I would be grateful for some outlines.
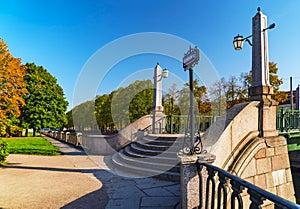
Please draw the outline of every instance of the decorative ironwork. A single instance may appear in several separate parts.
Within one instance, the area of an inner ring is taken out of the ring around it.
[[[281,109],[281,110],[277,112],[277,119],[276,123],[277,129],[278,130],[281,132],[300,131],[300,111],[298,110],[285,110]]]
[[[166,116],[166,124],[165,129],[167,133],[172,134],[184,134],[186,131],[189,125],[189,116],[187,115],[168,115],[170,116]],[[202,116],[197,115],[196,117],[195,115],[195,131],[198,132],[203,132],[207,130],[210,126],[210,125],[216,121],[219,116],[212,116],[200,115]]]
[[[204,203],[206,209],[210,208],[213,209],[215,208],[215,203],[217,203],[217,209],[226,209],[229,205],[231,209],[235,209],[237,205],[239,209],[244,208],[256,209],[260,209],[266,199],[273,203],[275,209],[300,209],[300,205],[291,202],[271,193],[260,188],[235,176],[224,170],[212,165],[205,163],[199,163],[197,167],[198,167],[198,173],[200,180],[199,188],[200,194],[200,206],[197,208],[202,208]],[[244,205],[243,199],[240,194],[246,189],[248,194],[250,198],[250,205]],[[217,199],[215,199],[215,185],[218,184],[217,191]],[[202,196],[204,190],[206,195],[204,200]],[[208,173],[207,178],[204,171],[206,169]],[[232,191],[231,196],[229,196],[229,191]],[[202,183],[206,181],[206,186]],[[217,173],[218,178],[214,177]],[[203,188],[204,185],[207,188]],[[230,184],[227,183],[230,181]]]

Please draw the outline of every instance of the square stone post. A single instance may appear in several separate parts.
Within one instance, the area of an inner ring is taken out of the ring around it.
[[[207,175],[205,169],[201,169],[199,163],[203,162],[208,163],[213,163],[215,159],[215,156],[210,154],[199,154],[201,155],[181,156],[179,157],[181,162],[181,177],[180,181],[181,187],[181,209],[186,209],[197,208],[200,206],[204,209],[205,207],[205,191],[206,179]],[[199,178],[199,173],[200,171],[201,178]],[[200,188],[200,183],[201,181],[202,188]]]
[[[164,115],[165,116],[163,112],[164,110],[163,106],[162,105],[162,83],[163,73],[162,69],[159,64],[158,62],[154,70],[154,93],[152,111],[152,117],[153,115],[152,122],[152,132],[153,134],[157,133],[161,133],[163,128],[164,128],[164,121],[157,123],[157,121],[163,119]]]
[[[249,89],[249,95],[251,101],[260,101],[261,103],[259,107],[259,129],[261,137],[278,136],[278,132],[276,129],[276,106],[279,104],[270,98],[273,93],[273,88],[270,84],[269,79],[269,70],[268,47],[268,42],[267,21],[267,17],[260,11],[259,7],[257,14],[253,17],[252,22],[253,45],[252,50],[252,85]]]
[[[299,95],[300,91],[299,93],[300,87],[300,86],[299,84],[296,90],[296,110],[300,110],[300,97],[299,99],[300,93]]]

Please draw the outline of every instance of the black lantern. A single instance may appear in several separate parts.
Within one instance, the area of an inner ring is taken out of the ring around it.
[[[243,36],[239,35],[238,35],[234,37],[233,45],[234,45],[235,50],[241,50],[243,46],[244,40]]]

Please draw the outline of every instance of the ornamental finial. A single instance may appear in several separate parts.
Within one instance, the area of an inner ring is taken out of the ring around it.
[[[257,9],[258,12],[261,12],[261,8],[259,6]]]

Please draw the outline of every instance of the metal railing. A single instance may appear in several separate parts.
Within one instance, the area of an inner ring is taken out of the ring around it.
[[[280,132],[299,131],[300,131],[300,111],[298,110],[285,110],[281,109],[281,110],[277,112],[276,123],[276,127]]]
[[[187,115],[168,115],[170,116],[166,116],[166,120],[165,131],[168,133],[172,134],[176,133],[179,134],[183,134],[187,131],[185,130],[189,130],[189,116]],[[218,117],[219,116],[196,116],[195,119],[195,130],[198,132],[202,132],[208,129],[212,123],[214,123]]]
[[[266,191],[231,174],[226,171],[219,168],[215,166],[205,163],[200,163],[198,167],[198,172],[200,180],[199,189],[200,199],[200,204],[198,208],[213,209],[217,206],[216,209],[226,209],[228,208],[235,209],[237,205],[238,209],[246,208],[255,209],[260,209],[263,204],[265,200],[268,200],[268,205],[273,205],[275,209],[289,209],[300,208],[300,205],[291,202],[271,193]],[[246,202],[242,200],[246,198],[246,195],[249,195],[250,200],[250,204],[245,206]],[[206,179],[204,179],[203,173],[203,168],[205,168],[208,174]],[[247,193],[242,191],[247,190]]]

